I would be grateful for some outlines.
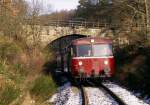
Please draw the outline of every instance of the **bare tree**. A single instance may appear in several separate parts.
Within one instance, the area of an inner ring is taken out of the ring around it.
[[[9,0],[9,2],[2,2],[0,5],[1,8],[0,13],[1,17],[0,15],[0,30],[3,34],[8,36],[16,40],[19,39],[20,39],[22,31],[22,25],[24,21],[24,19],[26,15],[27,11],[26,8],[27,10],[27,5],[25,1],[23,0],[11,0],[11,1]]]
[[[29,35],[30,33],[29,37],[32,37],[33,43],[32,43],[34,47],[40,44],[40,40],[41,26],[39,20],[39,16],[42,9],[42,4],[36,0],[32,0],[32,2],[29,8],[28,9],[29,13],[28,14],[28,19],[30,20],[28,24],[30,24],[26,27],[29,27],[30,32]]]
[[[144,0],[145,4],[145,13],[146,11],[145,15],[146,13],[145,19],[146,17],[146,30],[148,34],[149,32],[149,30],[150,26],[149,28],[150,23],[149,16],[149,11],[148,4],[147,0]]]

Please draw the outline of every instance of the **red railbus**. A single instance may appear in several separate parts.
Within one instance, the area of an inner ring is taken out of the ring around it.
[[[115,63],[113,54],[112,41],[112,40],[104,38],[92,37],[85,37],[87,38],[82,38],[74,40],[71,43],[63,52],[65,53],[63,54],[62,54],[64,59],[63,63],[64,67],[64,69],[71,73],[73,77],[78,78],[84,78],[101,77],[111,77],[114,75],[115,71]]]

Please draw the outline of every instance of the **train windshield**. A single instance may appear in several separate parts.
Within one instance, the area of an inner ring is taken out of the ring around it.
[[[93,55],[94,57],[107,56],[112,56],[113,55],[112,50],[112,45],[110,44],[95,44],[97,45],[93,45]]]
[[[94,56],[95,57],[108,56],[112,56],[113,55],[112,50],[112,45],[110,44],[97,44],[93,45],[78,45],[77,48],[77,56],[80,57],[90,57]]]
[[[77,46],[77,56],[80,57],[88,57],[92,56],[92,49],[91,45],[81,45]]]

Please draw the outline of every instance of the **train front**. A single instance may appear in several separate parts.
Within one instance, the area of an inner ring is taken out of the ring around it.
[[[114,66],[115,64],[113,55],[112,50],[112,41],[107,39],[93,38],[84,38],[76,40],[73,43],[72,50],[73,56],[71,60],[71,69],[72,75],[76,78],[87,78],[104,77],[112,77],[115,71],[114,68],[115,68]]]

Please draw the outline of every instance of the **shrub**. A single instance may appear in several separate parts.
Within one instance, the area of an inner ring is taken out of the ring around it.
[[[41,76],[38,78],[33,82],[31,87],[30,90],[31,95],[36,99],[39,99],[37,100],[42,99],[39,101],[44,101],[50,97],[56,90],[56,85],[53,81],[51,77],[49,76],[41,75],[43,76]]]
[[[19,46],[14,42],[9,39],[8,39],[4,37],[0,37],[1,38],[0,41],[0,58],[3,60],[7,59],[8,60],[12,60],[10,61],[14,60],[18,53],[19,54],[22,50],[20,46]]]
[[[18,46],[14,44],[8,43],[4,43],[6,44],[1,44],[0,47],[0,52],[1,58],[6,59],[6,58],[11,60],[12,59],[17,55],[20,50],[19,46]]]
[[[16,89],[12,86],[7,86],[3,89],[0,89],[3,91],[0,91],[0,105],[8,105],[16,99],[20,94],[20,90],[18,89]]]
[[[28,70],[26,70],[25,66],[23,64],[19,63],[16,63],[12,65],[12,69],[13,69],[15,74],[20,74],[22,76],[26,76],[28,74]]]
[[[24,73],[22,68],[20,71],[15,70],[17,71],[15,71],[11,68],[14,68],[10,66],[13,66],[13,64],[11,65],[7,65],[7,66],[2,64],[0,61],[0,74],[2,75],[7,79],[9,79],[17,84],[18,84],[22,83],[25,77],[25,74],[23,74]],[[22,73],[21,72],[22,70]]]
[[[0,74],[4,74],[3,73],[5,69],[4,65],[0,62]]]
[[[55,52],[52,51],[54,50],[47,48],[46,48],[42,51],[45,59],[45,61],[49,61],[53,62],[54,61],[56,56]]]

